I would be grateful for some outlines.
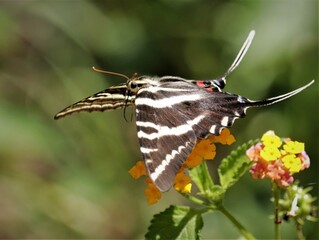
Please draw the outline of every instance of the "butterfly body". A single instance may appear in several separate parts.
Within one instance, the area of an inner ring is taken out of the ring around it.
[[[127,82],[107,89],[84,99],[64,109],[56,115],[55,119],[80,111],[100,111],[117,109],[135,105],[137,134],[143,159],[150,178],[161,191],[166,191],[173,185],[174,177],[196,144],[197,140],[205,138],[211,135],[219,135],[224,128],[232,127],[236,119],[245,117],[247,108],[266,106],[288,98],[300,92],[313,83],[313,81],[306,85],[291,92],[275,97],[259,101],[254,101],[239,95],[220,91],[225,87],[226,77],[237,67],[248,48],[254,35],[252,30],[232,65],[224,75],[213,80],[190,80],[175,76],[154,77],[144,76],[128,78]]]

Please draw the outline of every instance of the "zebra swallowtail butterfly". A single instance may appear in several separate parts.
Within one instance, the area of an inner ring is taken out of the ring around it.
[[[315,81],[312,81],[306,85],[291,92],[278,96],[259,101],[254,101],[238,95],[221,91],[226,84],[226,77],[238,66],[248,49],[256,32],[251,31],[233,63],[229,69],[221,77],[211,80],[190,80],[179,77],[171,76],[158,77],[142,76],[138,77],[135,73],[130,79],[122,74],[112,73],[127,78],[127,82],[104,90],[73,104],[56,114],[55,120],[78,111],[101,111],[117,109],[135,105],[137,133],[143,159],[149,175],[154,184],[162,191],[167,191],[173,184],[174,177],[194,147],[198,139],[203,139],[211,135],[219,135],[223,128],[231,127],[236,119],[244,117],[248,108],[266,106],[286,99],[302,91]],[[113,73],[99,70],[93,68],[96,72]]]

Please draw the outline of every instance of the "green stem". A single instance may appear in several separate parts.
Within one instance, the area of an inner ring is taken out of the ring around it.
[[[224,206],[220,205],[218,208],[218,210],[226,216],[235,226],[242,235],[243,236],[247,239],[252,240],[256,239],[255,238],[254,236],[241,225],[233,215],[224,208]]]
[[[279,218],[279,200],[280,190],[276,183],[274,182],[272,182],[272,187],[274,202],[274,224],[275,230],[274,228],[275,234],[275,239],[277,240],[281,239],[280,228],[281,220]]]
[[[207,206],[207,203],[204,201],[189,194],[184,193],[180,192],[179,193],[189,200],[193,202],[194,203],[201,205]]]
[[[304,240],[305,238],[303,234],[302,225],[303,224],[300,224],[296,218],[294,218],[297,230],[297,235],[299,240]]]

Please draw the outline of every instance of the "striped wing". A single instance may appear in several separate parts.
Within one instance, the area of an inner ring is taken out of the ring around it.
[[[195,145],[197,140],[205,137],[210,134],[218,135],[223,128],[231,126],[235,119],[244,116],[244,108],[238,105],[238,96],[219,92],[211,93],[188,82],[182,81],[177,82],[168,82],[158,87],[143,88],[138,93],[135,101],[136,109],[136,120],[139,142],[144,161],[150,177],[157,187],[162,191],[166,191],[172,186],[175,175]]]
[[[139,78],[131,79],[127,83],[112,87],[86,98],[66,108],[55,115],[55,120],[75,112],[88,111],[86,112],[112,110],[136,104],[136,121],[140,148],[149,176],[158,188],[162,191],[167,191],[173,184],[175,176],[185,160],[195,146],[197,139],[201,139],[205,138],[209,135],[219,135],[223,128],[232,126],[236,119],[244,117],[248,108],[266,106],[286,99],[300,92],[315,82],[313,81],[291,92],[275,97],[259,101],[253,101],[241,96],[229,93],[215,91],[211,91],[195,81],[174,77],[168,76],[160,78],[143,76]]]
[[[77,112],[86,111],[86,112],[110,110],[122,108],[126,106],[134,105],[135,95],[127,95],[127,87],[125,83],[117,86],[111,87],[86,98],[69,106],[61,111],[55,115],[55,119],[58,119],[67,115]]]
[[[202,139],[210,135],[219,135],[223,128],[231,127],[234,123],[236,119],[244,117],[248,108],[253,107],[260,107],[273,104],[288,98],[302,91],[313,83],[312,81],[306,85],[286,94],[259,101],[254,101],[238,95],[224,92],[210,92],[190,82],[181,80],[168,82],[167,76],[161,84],[140,89],[137,94],[135,102],[136,108],[136,120],[139,142],[144,161],[150,177],[157,187],[162,191],[167,191],[173,184],[175,176],[185,160],[195,146],[197,139]]]

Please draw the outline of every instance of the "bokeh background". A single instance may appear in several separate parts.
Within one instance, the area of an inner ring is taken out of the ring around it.
[[[122,111],[76,114],[58,121],[52,120],[55,113],[72,103],[124,80],[120,78],[91,72],[92,66],[129,75],[135,72],[148,75],[175,75],[191,79],[211,79],[224,73],[233,61],[250,30],[256,29],[256,37],[241,65],[229,76],[226,91],[240,94],[252,99],[260,99],[281,94],[302,86],[315,78],[317,82],[311,88],[286,101],[270,107],[251,110],[245,119],[237,121],[232,130],[238,141],[233,146],[219,147],[215,164],[238,145],[261,136],[266,130],[273,129],[281,137],[287,136],[306,143],[306,149],[312,161],[312,167],[296,176],[304,186],[314,186],[313,195],[318,195],[318,4],[317,0],[277,0],[213,1],[177,0],[145,1],[27,0],[0,0],[0,238],[142,238],[153,214],[163,210],[171,204],[190,204],[173,191],[165,194],[158,204],[148,207],[143,194],[144,184],[143,180],[134,181],[127,172],[141,157],[139,152],[134,121],[125,122]],[[273,238],[269,182],[253,181],[248,174],[226,196],[226,207],[258,238]],[[217,213],[205,216],[205,226],[202,233],[204,238],[238,238],[238,233],[223,215]],[[309,223],[305,228],[306,238],[318,238],[316,223]],[[283,237],[296,238],[293,223],[283,225]]]

